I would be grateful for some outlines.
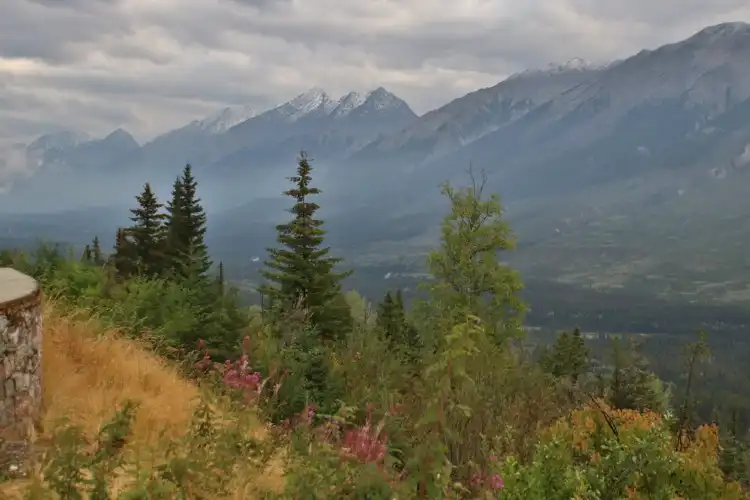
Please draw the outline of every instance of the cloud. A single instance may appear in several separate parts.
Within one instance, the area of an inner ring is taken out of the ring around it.
[[[249,104],[261,109],[288,99],[312,86],[320,86],[335,94],[384,86],[404,98],[420,113],[478,87],[490,85],[513,72],[579,56],[599,63],[684,38],[706,25],[729,20],[750,21],[750,5],[744,0],[545,0],[361,0],[354,2],[327,0],[0,0],[0,144],[14,143],[63,126],[102,136],[121,126],[142,140],[228,105]]]

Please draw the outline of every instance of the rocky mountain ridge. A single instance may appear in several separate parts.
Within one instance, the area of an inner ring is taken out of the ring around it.
[[[82,142],[75,134],[58,134],[53,153],[39,153],[39,145],[29,147],[29,165],[39,170],[26,184],[43,183],[49,165],[69,172],[142,180],[164,175],[164,182],[187,161],[211,174],[211,187],[236,203],[276,190],[285,180],[279,169],[292,163],[301,148],[318,161],[319,175],[329,193],[352,191],[353,198],[388,196],[406,198],[413,204],[429,203],[418,192],[421,186],[460,176],[469,164],[492,172],[492,186],[511,198],[563,195],[579,189],[647,173],[657,168],[698,168],[722,179],[738,165],[750,140],[743,118],[750,93],[750,24],[727,23],[705,28],[689,38],[603,65],[594,65],[577,58],[563,64],[517,73],[489,88],[480,89],[418,117],[406,102],[381,87],[366,94],[349,93],[336,99],[317,87],[262,113],[245,107],[231,108],[162,135],[141,146],[124,138],[125,131],[99,141]]]

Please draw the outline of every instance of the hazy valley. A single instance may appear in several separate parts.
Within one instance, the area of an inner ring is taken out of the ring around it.
[[[574,290],[593,301],[585,316],[600,316],[609,302],[630,302],[635,296],[658,311],[678,310],[686,304],[736,311],[744,325],[750,266],[744,247],[750,239],[746,223],[750,144],[750,24],[728,23],[706,28],[686,40],[640,52],[628,58],[597,67],[576,59],[565,64],[516,74],[490,88],[480,89],[418,117],[404,101],[381,87],[364,95],[352,93],[336,99],[317,87],[269,111],[229,108],[139,145],[124,129],[93,140],[73,132],[58,132],[41,137],[22,151],[30,175],[14,179],[0,198],[0,236],[8,240],[50,239],[82,245],[98,234],[109,248],[114,238],[110,227],[124,224],[134,196],[147,179],[164,198],[176,173],[188,162],[194,167],[211,221],[208,238],[213,255],[250,286],[287,207],[280,194],[301,148],[312,156],[316,179],[325,194],[321,204],[333,248],[372,280],[373,294],[388,286],[383,277],[390,272],[408,282],[410,274],[423,272],[424,253],[434,245],[445,208],[437,185],[446,179],[459,184],[468,182],[467,168],[488,173],[488,189],[501,195],[519,245],[507,259],[525,275],[529,295],[547,297],[545,290]],[[670,322],[647,319],[644,324]]]

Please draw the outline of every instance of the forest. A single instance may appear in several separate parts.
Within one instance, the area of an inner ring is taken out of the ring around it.
[[[95,447],[76,444],[74,429],[63,426],[30,498],[248,498],[232,488],[231,476],[241,467],[263,467],[278,448],[284,449],[284,488],[263,497],[284,499],[501,498],[505,499],[750,498],[750,401],[745,390],[750,377],[745,365],[750,349],[735,332],[723,339],[699,333],[702,327],[722,321],[693,311],[675,311],[683,320],[673,335],[649,332],[647,321],[629,326],[634,335],[611,335],[590,329],[571,312],[569,329],[559,332],[544,326],[546,312],[525,301],[523,277],[502,259],[516,246],[499,197],[485,191],[484,176],[471,174],[464,188],[445,183],[441,189],[450,211],[441,224],[441,239],[424,264],[431,279],[420,282],[416,294],[394,287],[373,303],[342,284],[353,272],[326,245],[325,223],[315,215],[326,197],[315,186],[310,160],[302,153],[288,183],[289,221],[277,227],[277,242],[265,256],[260,303],[248,307],[226,275],[223,262],[213,262],[204,237],[208,222],[190,164],[174,182],[170,199],[162,204],[148,183],[136,197],[129,227],[114,228],[115,248],[103,249],[98,236],[78,255],[49,244],[32,252],[8,247],[0,252],[0,266],[11,266],[36,278],[59,309],[84,313],[138,341],[179,368],[182,375],[221,397],[224,410],[234,424],[210,425],[210,405],[203,406],[176,457],[149,469],[121,452],[133,419],[133,406],[114,409],[112,424],[104,425]],[[262,445],[239,436],[239,423],[249,412],[261,419],[274,438]],[[567,311],[574,311],[576,296],[552,289]],[[117,497],[110,493],[112,484],[125,475],[131,487]],[[626,322],[630,311],[614,303],[605,313]]]

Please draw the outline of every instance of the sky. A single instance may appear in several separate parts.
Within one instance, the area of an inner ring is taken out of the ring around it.
[[[495,84],[511,73],[580,57],[596,63],[624,57],[640,50],[683,39],[705,26],[727,21],[750,21],[750,2],[744,0],[359,0],[346,2],[330,0],[0,0],[0,145],[28,141],[41,134],[64,128],[102,137],[120,126],[142,141],[231,105],[249,105],[262,111],[313,87],[321,87],[334,96],[383,86],[406,100],[420,114],[473,90]]]

